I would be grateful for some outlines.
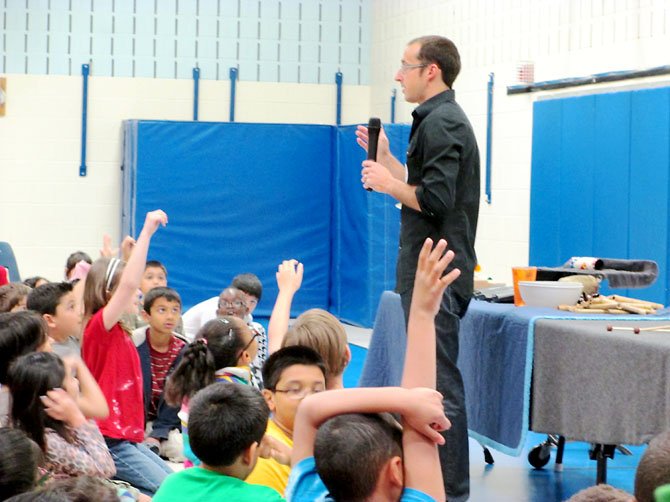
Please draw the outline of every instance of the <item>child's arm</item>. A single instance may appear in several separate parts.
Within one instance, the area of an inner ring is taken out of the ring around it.
[[[268,352],[271,354],[280,348],[284,337],[288,329],[291,307],[294,295],[300,288],[303,276],[303,264],[293,259],[284,261],[279,265],[276,277],[279,291],[271,316],[268,327]]]
[[[63,422],[69,427],[73,437],[71,443],[54,431],[46,432],[47,449],[45,457],[47,469],[73,476],[87,475],[105,477],[110,477],[116,474],[115,465],[102,436],[96,425],[92,422],[88,422],[75,402],[64,389],[53,389],[48,391],[46,395],[41,397],[46,414],[55,419]]]
[[[103,322],[106,330],[111,330],[131,304],[137,292],[145,266],[150,241],[152,236],[160,225],[166,226],[168,218],[162,210],[155,210],[147,214],[143,228],[122,274],[119,285],[103,311]]]
[[[86,277],[91,266],[90,264],[82,260],[77,263],[74,268],[71,276],[71,280],[78,279],[72,290],[75,298],[77,312],[82,316],[84,312],[84,305],[83,296]],[[81,343],[84,327],[83,322],[80,330],[76,337]]]
[[[290,464],[295,465],[302,459],[313,456],[313,446],[318,427],[328,419],[334,416],[347,413],[370,413],[389,412],[402,414],[419,430],[428,435],[431,440],[443,442],[443,438],[437,431],[448,427],[448,422],[444,415],[441,395],[436,390],[420,388],[409,389],[396,387],[386,387],[382,388],[359,388],[327,391],[308,396],[299,405],[294,425],[294,443]]]
[[[432,250],[432,239],[426,239],[419,257],[409,316],[406,357],[403,374],[402,385],[409,388],[417,386],[436,388],[436,361],[435,316],[439,310],[444,290],[461,274],[457,268],[443,277],[444,271],[454,257],[453,251],[446,251],[447,243],[441,239]],[[435,444],[416,430],[406,417],[403,417],[403,462],[405,474],[405,487],[416,489],[431,496],[437,500],[446,500],[439,457]]]
[[[99,387],[97,382],[81,358],[76,356],[63,358],[66,366],[66,371],[71,371],[73,368],[76,372],[76,377],[79,383],[79,396],[77,400],[78,405],[85,417],[90,418],[105,419],[109,414],[108,405],[104,395]]]

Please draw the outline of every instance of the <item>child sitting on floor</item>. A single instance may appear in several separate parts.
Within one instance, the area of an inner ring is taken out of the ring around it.
[[[199,390],[216,381],[226,381],[250,386],[251,376],[249,365],[256,355],[257,348],[256,337],[242,320],[235,317],[227,316],[210,321],[203,326],[196,336],[196,340],[187,347],[180,362],[167,381],[165,389],[165,398],[167,403],[173,406],[181,406],[179,414],[181,421],[185,461],[184,466],[188,467],[199,464],[199,460],[190,448],[188,431],[189,413],[189,400]]]
[[[326,372],[324,364],[318,353],[308,347],[300,346],[291,346],[279,350],[270,356],[263,368],[263,376],[265,387],[262,392],[272,414],[265,435],[276,439],[290,450],[293,446],[294,423],[297,410],[303,398],[311,394],[324,391],[326,387]],[[287,485],[291,466],[280,463],[273,458],[269,459],[260,459],[247,479],[249,483],[265,485],[275,489],[279,493],[283,495]]]
[[[279,291],[271,317],[269,326],[270,352],[272,353],[280,347],[299,345],[310,347],[318,352],[322,357],[326,367],[326,388],[330,390],[343,388],[343,373],[351,358],[351,352],[348,344],[346,332],[340,321],[327,311],[320,309],[311,309],[301,314],[290,329],[288,328],[292,299],[301,286],[303,274],[303,265],[295,260],[285,260],[278,268],[276,275]]]
[[[118,478],[131,484],[147,495],[153,495],[164,478],[172,471],[162,460],[144,445],[144,424],[142,376],[139,357],[130,335],[120,323],[123,313],[137,311],[139,285],[151,238],[160,225],[167,225],[167,216],[161,209],[148,213],[142,230],[126,265],[116,258],[101,258],[93,264],[86,278],[84,293],[85,317],[87,321],[83,336],[82,357],[101,387],[109,406],[110,415],[107,419],[98,421],[98,425],[106,441],[115,463]]]
[[[154,502],[181,502],[187,500],[200,500],[204,501],[227,500],[243,502],[282,501],[282,497],[269,487],[248,484],[244,480],[254,467],[259,454],[268,419],[269,410],[259,393],[249,386],[226,383],[214,383],[196,394],[191,401],[190,425],[191,443],[194,452],[202,461],[202,465],[169,475],[154,497]]]
[[[0,427],[8,426],[11,403],[11,398],[7,383],[7,376],[11,363],[17,358],[22,355],[37,351],[51,351],[50,343],[47,333],[47,327],[43,318],[33,311],[22,311],[13,313],[0,313]]]
[[[435,318],[445,289],[460,273],[457,268],[442,278],[443,272],[454,256],[452,252],[445,253],[447,243],[442,239],[432,250],[432,241],[427,238],[419,257],[408,324],[407,347],[402,388],[364,388],[337,390],[312,395],[305,398],[296,415],[291,477],[286,492],[288,500],[322,500],[327,494],[336,501],[367,500],[433,501],[445,499],[440,463],[435,443],[444,444],[444,438],[438,433],[451,426],[443,411],[442,396],[434,390],[436,378],[435,345]],[[374,415],[386,411],[402,414],[404,428],[401,434],[386,416]]]
[[[143,305],[143,315],[150,325],[138,328],[133,333],[133,340],[137,348],[143,373],[145,417],[149,429],[145,442],[153,452],[165,457],[183,461],[181,453],[183,449],[180,431],[181,425],[178,415],[179,407],[169,406],[164,400],[164,391],[166,379],[174,370],[181,360],[186,344],[184,339],[174,331],[179,321],[181,312],[181,298],[175,290],[167,287],[155,287],[147,292]]]
[[[87,475],[111,478],[116,472],[114,463],[98,427],[91,421],[87,420],[77,404],[79,391],[76,379],[72,376],[70,367],[66,368],[62,361],[56,354],[49,352],[36,352],[19,357],[13,364],[8,374],[9,386],[12,396],[11,422],[13,427],[23,430],[44,452],[44,469],[52,479]]]

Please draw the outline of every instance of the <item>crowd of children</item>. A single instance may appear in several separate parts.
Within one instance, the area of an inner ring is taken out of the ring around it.
[[[152,496],[156,501],[215,500],[258,501],[377,500],[428,501],[445,499],[437,448],[450,424],[444,413],[442,397],[435,389],[436,376],[434,319],[444,290],[459,274],[458,270],[442,275],[454,256],[445,243],[426,240],[420,255],[408,325],[406,358],[401,387],[344,389],[343,373],[352,356],[344,328],[334,316],[318,308],[304,312],[289,326],[292,300],[302,285],[303,265],[295,260],[281,262],[275,274],[279,291],[266,332],[251,316],[263,293],[259,279],[252,274],[240,274],[217,296],[198,304],[183,315],[180,293],[167,286],[167,270],[159,261],[146,261],[151,238],[169,220],[162,210],[149,212],[137,240],[125,238],[119,260],[106,237],[99,260],[77,251],[67,259],[64,282],[50,282],[40,277],[0,287],[0,500],[146,500]],[[638,502],[653,500],[653,488],[670,481],[670,457],[667,434],[653,442],[640,465],[635,497]],[[592,494],[622,495],[602,486]]]

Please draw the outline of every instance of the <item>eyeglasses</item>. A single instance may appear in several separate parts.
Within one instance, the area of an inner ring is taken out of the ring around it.
[[[403,62],[401,62],[399,72],[404,74],[408,72],[409,70],[417,68],[422,68],[430,65],[428,64],[430,63],[425,63],[411,64]]]
[[[254,333],[251,338],[249,342],[241,349],[240,354],[240,355],[245,351],[252,345],[253,341],[260,337],[260,334],[258,333]]]
[[[245,302],[238,300],[232,301],[232,302],[224,300],[219,302],[219,308],[224,307],[231,308],[229,307],[239,308],[244,307],[246,306]]]
[[[281,389],[269,389],[273,391],[273,392],[284,393],[286,394],[287,398],[294,400],[299,400],[304,398],[309,395],[322,392],[326,389],[318,388],[309,388],[295,387],[297,388]]]

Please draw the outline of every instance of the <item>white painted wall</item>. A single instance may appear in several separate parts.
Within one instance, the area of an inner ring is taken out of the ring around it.
[[[52,280],[61,279],[66,258],[73,251],[82,250],[97,258],[104,232],[110,234],[115,242],[120,241],[121,163],[121,123],[126,119],[190,120],[192,116],[193,83],[189,80],[95,77],[89,78],[87,177],[79,177],[81,129],[82,77],[21,75],[11,74],[7,76],[7,116],[0,118],[0,184],[3,194],[0,198],[0,239],[12,243],[22,277],[42,275]],[[335,124],[336,86],[331,85],[249,82],[241,81],[237,85],[236,122],[306,123]],[[229,121],[229,81],[201,80],[199,118],[206,121]],[[343,123],[364,122],[369,115],[369,86],[343,86]]]
[[[670,30],[670,0],[373,0],[371,15],[372,47],[371,86],[344,86],[343,123],[365,122],[371,114],[390,120],[390,91],[398,86],[392,81],[405,45],[412,37],[438,33],[452,38],[461,52],[463,69],[455,85],[457,97],[475,126],[484,166],[486,129],[486,85],[489,71],[496,74],[494,103],[492,204],[482,203],[476,248],[484,275],[510,282],[510,266],[528,263],[528,242],[532,109],[534,100],[572,93],[609,90],[618,86],[670,84],[668,77],[564,91],[507,96],[506,86],[514,83],[518,61],[534,60],[536,81],[618,70],[640,69],[669,64]],[[192,82],[188,80],[94,77],[90,78],[88,161],[89,176],[78,177],[80,138],[81,78],[8,74],[7,114],[0,122],[0,239],[13,243],[23,277],[39,273],[51,279],[60,279],[66,255],[79,248],[96,256],[105,231],[118,240],[120,223],[120,185],[121,121],[128,118],[189,120],[192,115]],[[236,120],[247,121],[333,124],[335,120],[335,85],[246,82],[238,84]],[[229,82],[201,80],[200,120],[228,121]],[[398,92],[397,121],[410,121],[413,105],[405,103]]]
[[[622,87],[656,85],[670,85],[670,76],[548,92],[507,96],[506,87],[516,83],[516,65],[522,61],[534,61],[536,82],[620,70],[643,69],[670,64],[670,0],[469,0],[373,0],[371,94],[371,111],[388,121],[390,115],[389,102],[392,88],[398,88],[397,122],[411,121],[410,113],[414,106],[403,102],[400,90],[393,80],[406,43],[417,36],[436,34],[446,36],[456,43],[462,58],[462,71],[454,86],[457,99],[468,115],[475,129],[481,153],[483,174],[486,151],[486,93],[488,73],[495,72],[492,160],[492,204],[482,202],[476,248],[483,275],[504,282],[511,282],[511,266],[528,264],[532,106],[535,100],[580,93],[609,91]]]

